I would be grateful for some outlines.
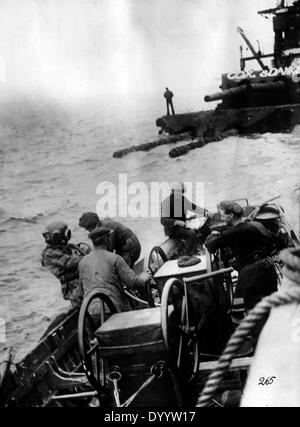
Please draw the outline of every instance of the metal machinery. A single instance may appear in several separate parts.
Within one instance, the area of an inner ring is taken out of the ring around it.
[[[286,131],[290,131],[300,122],[300,2],[297,0],[288,6],[286,1],[282,1],[274,8],[257,12],[265,18],[273,17],[274,43],[274,52],[264,55],[259,48],[256,51],[243,30],[238,26],[237,30],[250,50],[252,56],[244,56],[241,45],[240,71],[233,73],[226,73],[222,75],[221,91],[211,95],[206,95],[204,99],[206,102],[221,101],[214,110],[203,111],[162,117],[155,122],[162,130],[174,134],[189,131],[195,136],[202,137],[217,136],[221,137],[231,130],[235,130],[242,134]],[[258,70],[246,69],[246,64],[255,62],[260,66]],[[272,63],[267,65],[267,60]]]

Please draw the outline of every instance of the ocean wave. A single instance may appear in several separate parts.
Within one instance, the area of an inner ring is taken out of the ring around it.
[[[42,218],[46,216],[45,213],[38,213],[36,214],[27,216],[19,217],[15,216],[11,216],[3,221],[0,222],[0,225],[4,225],[4,224],[20,222],[28,223],[32,223],[32,224],[36,223]]]

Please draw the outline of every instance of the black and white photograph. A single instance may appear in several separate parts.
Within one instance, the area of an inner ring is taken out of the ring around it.
[[[62,0],[0,0],[0,408],[44,407],[99,408],[101,422],[149,423],[166,422],[198,423],[202,416],[201,408],[300,407],[300,0]]]

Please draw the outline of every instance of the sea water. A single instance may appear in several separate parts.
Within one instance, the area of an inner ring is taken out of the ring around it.
[[[35,345],[55,315],[67,309],[69,305],[62,297],[58,280],[42,268],[39,257],[45,244],[42,235],[45,226],[52,220],[61,219],[67,222],[72,230],[72,240],[88,242],[87,234],[78,225],[78,218],[84,211],[94,211],[99,197],[96,193],[97,185],[104,181],[117,183],[120,174],[126,174],[129,183],[140,181],[149,186],[152,181],[167,181],[204,182],[205,207],[214,211],[219,200],[234,198],[247,198],[250,203],[259,203],[280,195],[279,203],[284,207],[288,219],[299,234],[299,192],[294,190],[300,186],[300,130],[296,128],[292,134],[267,134],[250,137],[230,137],[220,142],[212,143],[176,159],[169,158],[168,153],[174,146],[182,145],[185,141],[159,147],[147,152],[136,152],[117,160],[111,157],[115,150],[152,141],[158,138],[158,129],[155,125],[156,118],[165,114],[165,106],[160,94],[141,96],[133,103],[125,99],[91,100],[68,102],[49,100],[19,99],[8,103],[1,109],[0,172],[0,311],[1,327],[0,358],[6,347],[14,346],[18,361]],[[120,219],[137,234],[142,243],[142,256],[146,257],[151,247],[165,238],[158,218],[127,218]],[[191,109],[197,111],[197,97],[180,97],[175,103],[175,108],[180,113]]]

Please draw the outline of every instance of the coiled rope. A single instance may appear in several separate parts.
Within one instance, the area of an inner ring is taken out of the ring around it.
[[[264,318],[272,308],[297,302],[300,302],[300,248],[294,248],[292,249],[287,249],[281,252],[280,257],[285,265],[283,271],[285,282],[284,286],[278,291],[260,301],[248,314],[237,328],[231,338],[230,338],[226,347],[218,362],[216,370],[211,373],[201,394],[198,399],[196,407],[204,407],[208,406],[218,388],[221,381],[224,375],[229,368],[234,357],[248,335],[260,320]]]

